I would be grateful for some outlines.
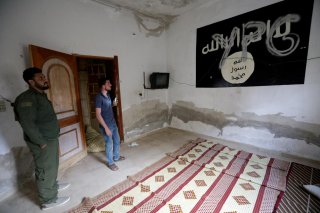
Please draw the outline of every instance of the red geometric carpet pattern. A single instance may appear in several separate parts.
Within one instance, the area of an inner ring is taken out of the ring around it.
[[[303,187],[303,185],[314,184],[320,183],[320,170],[310,167],[295,163],[293,163],[289,173],[290,174],[287,182],[287,189],[282,198],[280,203],[278,205],[277,212],[282,213],[304,212],[309,213],[320,213],[320,200],[306,192]]]
[[[184,213],[189,212],[235,212],[239,213],[258,212],[295,212],[292,207],[297,187],[307,180],[319,183],[320,175],[319,170],[297,164],[292,164],[288,162],[239,150],[199,138],[189,142],[179,149],[138,173],[94,198],[88,199],[79,206],[69,211],[74,213],[87,212],[139,212],[143,213],[156,212]],[[319,203],[301,192],[301,208],[319,209]],[[309,175],[312,169],[312,177]]]

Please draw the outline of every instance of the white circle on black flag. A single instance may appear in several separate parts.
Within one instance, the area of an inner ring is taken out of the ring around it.
[[[252,74],[254,70],[255,65],[252,54],[248,52],[246,52],[243,56],[241,51],[239,52],[234,53],[226,58],[223,65],[221,69],[222,77],[223,75],[224,80],[232,84],[240,84],[246,82]]]

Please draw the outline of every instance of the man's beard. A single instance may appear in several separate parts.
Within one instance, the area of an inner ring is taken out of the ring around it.
[[[34,86],[38,89],[41,90],[45,90],[49,89],[49,87],[48,83],[43,85],[42,85],[38,83],[36,81]]]

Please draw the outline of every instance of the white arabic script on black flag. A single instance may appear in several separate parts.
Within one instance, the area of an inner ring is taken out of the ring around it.
[[[305,0],[303,5],[294,3],[296,1],[284,1],[216,23],[197,29],[197,48],[196,52],[197,56],[196,67],[196,87],[225,87],[248,86],[282,85],[297,84],[303,84],[304,82],[307,59],[309,40],[313,4],[313,0]]]

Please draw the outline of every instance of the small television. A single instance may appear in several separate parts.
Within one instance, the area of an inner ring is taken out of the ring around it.
[[[155,72],[150,75],[150,79],[151,89],[163,89],[168,88],[169,84],[169,73],[163,73]]]

